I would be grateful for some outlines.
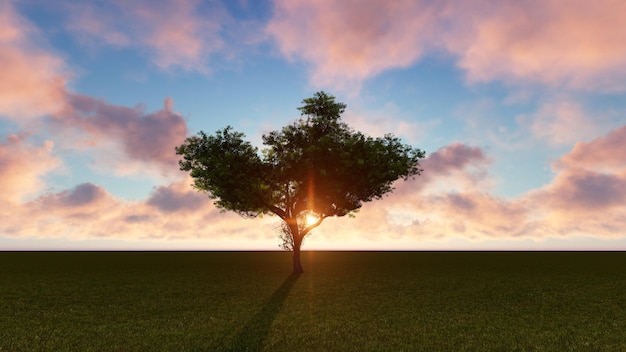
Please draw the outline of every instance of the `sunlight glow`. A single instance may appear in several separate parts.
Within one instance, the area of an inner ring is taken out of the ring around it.
[[[319,219],[317,216],[311,213],[310,213],[306,215],[306,226],[310,226],[316,223]]]

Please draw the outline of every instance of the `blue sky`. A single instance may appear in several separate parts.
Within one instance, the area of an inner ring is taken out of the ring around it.
[[[245,219],[215,209],[206,195],[193,191],[190,178],[178,170],[174,147],[201,130],[211,133],[230,124],[261,148],[261,135],[296,120],[301,100],[322,89],[348,105],[343,119],[356,129],[375,136],[390,132],[427,152],[422,177],[396,184],[396,191],[384,199],[366,204],[355,218],[327,219],[307,240],[304,249],[626,249],[626,154],[622,151],[626,133],[626,33],[621,18],[626,6],[619,1],[512,1],[469,0],[460,4],[454,1],[283,1],[84,1],[0,0],[0,59],[3,75],[0,87],[0,249],[278,249],[278,218]]]

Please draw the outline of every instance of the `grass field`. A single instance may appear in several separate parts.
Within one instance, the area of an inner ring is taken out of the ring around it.
[[[290,274],[290,252],[0,252],[0,351],[470,351],[626,351],[626,253],[616,252],[303,252],[304,275],[296,276]]]

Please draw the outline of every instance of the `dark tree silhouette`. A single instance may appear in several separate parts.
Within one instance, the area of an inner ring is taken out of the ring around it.
[[[195,188],[208,194],[218,208],[235,212],[246,217],[255,217],[261,214],[275,214],[283,220],[281,231],[282,248],[293,251],[293,272],[303,272],[300,257],[300,251],[304,238],[325,219],[332,216],[343,216],[354,213],[366,202],[380,198],[393,190],[392,184],[400,178],[406,179],[420,174],[419,161],[426,153],[403,143],[391,134],[376,139],[353,130],[340,119],[346,105],[335,101],[335,97],[324,92],[317,92],[314,96],[303,100],[303,106],[299,108],[302,117],[293,123],[263,136],[263,142],[267,147],[260,152],[244,139],[244,134],[235,131],[229,126],[210,136],[201,131],[198,135],[187,138],[184,143],[176,148],[176,153],[184,158],[179,162],[181,170],[191,172]]]

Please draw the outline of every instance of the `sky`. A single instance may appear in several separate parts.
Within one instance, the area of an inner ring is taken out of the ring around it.
[[[442,0],[343,0],[226,0],[218,1],[176,0],[92,1],[0,0],[0,250],[279,250],[279,218],[270,216],[250,220],[215,208],[207,195],[193,190],[190,177],[179,169],[175,147],[200,131],[211,133],[230,124],[262,150],[262,135],[297,120],[302,100],[323,89],[348,106],[342,119],[355,129],[375,137],[390,133],[427,152],[421,176],[396,183],[394,193],[364,205],[355,217],[329,218],[306,239],[302,249],[459,250],[626,250],[626,49],[625,2],[621,0]]]

